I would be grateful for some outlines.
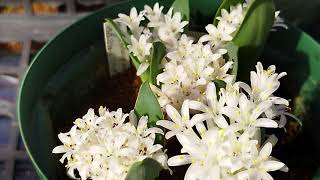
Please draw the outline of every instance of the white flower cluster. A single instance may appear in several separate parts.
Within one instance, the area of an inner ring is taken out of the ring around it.
[[[202,36],[196,44],[187,35],[183,34],[176,44],[178,44],[177,48],[168,52],[164,66],[164,72],[157,76],[157,83],[162,86],[159,90],[156,86],[152,86],[153,91],[159,96],[159,102],[162,107],[165,107],[165,105],[170,104],[179,109],[185,99],[196,100],[202,101],[206,98],[203,95],[208,83],[214,80],[222,80],[227,83],[231,83],[234,77],[227,73],[232,67],[233,63],[232,61],[226,61],[223,56],[227,51],[224,47],[225,44],[233,39],[234,32],[239,28],[244,18],[244,15],[246,11],[247,3],[245,3],[230,7],[230,13],[223,8],[221,12],[221,17],[217,17],[218,22],[217,26],[210,24],[205,27],[208,33]]]
[[[93,109],[89,109],[86,115],[81,118],[75,120],[74,125],[68,133],[60,133],[58,136],[63,145],[58,146],[53,149],[52,153],[65,153],[59,161],[63,164],[66,158],[67,160],[66,166],[68,170],[67,173],[72,179],[77,179],[76,173],[83,179],[101,179],[116,180],[120,180],[125,179],[127,173],[131,165],[148,157],[153,158],[159,162],[164,168],[167,168],[167,156],[162,149],[162,145],[158,144],[154,144],[156,133],[163,134],[162,130],[158,128],[148,128],[147,126],[148,118],[144,116],[137,122],[137,120],[133,113],[128,114],[124,114],[120,108],[116,111],[110,112],[104,108],[100,107],[98,116],[95,114]],[[128,115],[130,120],[126,122]]]
[[[246,2],[242,4],[237,4],[235,7],[233,6],[230,7],[230,12],[229,12],[225,9],[221,9],[221,16],[217,17],[218,23],[216,27],[212,24],[207,25],[206,28],[208,34],[203,36],[199,39],[199,42],[209,42],[215,49],[219,48],[223,48],[223,45],[227,42],[231,41],[233,39],[234,33],[238,30],[241,25],[248,7],[250,1]]]
[[[132,8],[129,16],[124,14],[119,14],[117,21],[122,25],[126,26],[129,31],[123,34],[131,34],[130,41],[128,49],[140,60],[141,64],[137,71],[137,75],[140,75],[148,69],[150,65],[150,55],[153,41],[162,41],[166,45],[167,54],[162,62],[163,70],[157,77],[157,82],[160,87],[152,86],[153,91],[159,96],[159,102],[162,108],[166,105],[170,104],[179,109],[185,99],[200,100],[204,99],[203,94],[208,83],[218,79],[230,83],[234,77],[227,73],[232,67],[233,61],[226,61],[223,56],[227,51],[224,47],[226,43],[230,42],[243,21],[246,12],[250,4],[250,0],[246,0],[245,3],[230,7],[229,13],[226,9],[221,9],[221,16],[217,17],[217,26],[210,24],[205,27],[208,33],[204,35],[197,42],[193,42],[193,38],[183,34],[184,28],[188,23],[187,21],[182,21],[182,15],[178,12],[173,13],[172,7],[165,15],[162,11],[164,7],[156,3],[153,8],[149,6],[145,5],[144,10],[138,13],[136,8]],[[274,23],[274,27],[284,27],[283,20],[278,17],[279,13],[278,10],[275,15],[276,19]],[[146,24],[145,27],[140,24]]]
[[[280,84],[279,79],[287,74],[285,73],[275,73],[275,66],[271,66],[266,70],[263,69],[262,65],[259,61],[256,67],[256,72],[251,72],[251,86],[242,82],[237,82],[220,89],[217,95],[215,83],[209,82],[205,93],[206,99],[205,103],[193,100],[184,100],[180,113],[171,105],[166,105],[166,111],[168,116],[171,120],[159,120],[156,124],[169,129],[165,136],[167,139],[176,136],[182,147],[181,151],[182,155],[179,155],[169,158],[168,162],[169,166],[178,166],[192,163],[185,175],[185,180],[208,180],[212,179],[243,180],[268,180],[273,179],[268,172],[278,170],[288,171],[288,169],[283,163],[270,156],[272,149],[272,145],[276,144],[277,138],[272,134],[260,149],[263,140],[261,137],[261,128],[272,128],[283,127],[285,123],[285,115],[291,115],[285,111],[288,105],[288,101],[282,98],[273,96],[273,93],[278,89]],[[193,114],[192,118],[189,114]],[[280,116],[280,120],[276,119]]]
[[[163,42],[168,50],[173,49],[177,46],[177,40],[181,35],[184,29],[183,28],[189,23],[186,21],[182,21],[181,13],[177,12],[173,14],[173,7],[166,13],[168,14],[163,14],[162,11],[164,7],[159,5],[159,3],[156,3],[153,8],[146,5],[143,11],[141,11],[138,13],[135,7],[132,8],[129,15],[122,14],[118,14],[119,18],[115,20],[122,25],[124,25],[130,30],[124,34],[131,34],[130,39],[129,47],[128,45],[129,52],[132,52],[139,60],[141,64],[137,71],[137,74],[140,75],[145,71],[146,71],[150,64],[150,53],[152,46],[152,42],[157,41]],[[139,24],[146,21],[148,22],[145,27]]]

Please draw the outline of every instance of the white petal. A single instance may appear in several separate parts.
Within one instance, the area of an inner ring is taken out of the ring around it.
[[[169,130],[178,131],[180,131],[180,128],[176,127],[174,123],[174,122],[166,120],[159,120],[155,123],[159,126],[161,126]]]
[[[252,124],[256,127],[261,127],[272,128],[276,128],[278,127],[278,123],[273,120],[266,118],[260,118],[258,119]]]
[[[195,125],[200,122],[202,122],[208,119],[208,117],[206,113],[202,114],[197,114],[192,117],[188,126],[188,128],[191,128]]]
[[[123,156],[128,157],[135,156],[136,154],[136,150],[129,148],[122,148],[118,150],[117,153],[119,156]]]
[[[226,106],[221,109],[221,113],[227,116],[231,119],[233,120],[237,120],[240,114],[240,113],[239,109],[235,107]]]
[[[161,149],[162,149],[163,146],[159,144],[154,144],[156,145],[150,146],[152,147],[148,149],[148,153],[152,154],[153,153]]]
[[[285,164],[281,162],[277,161],[268,161],[264,162],[264,169],[267,171],[275,171],[280,169],[285,166]]]
[[[217,102],[216,88],[214,83],[212,82],[211,82],[207,85],[206,96],[208,103],[208,105],[211,107],[215,106],[215,105]]]
[[[202,152],[199,151],[199,147],[194,143],[196,142],[190,142],[193,140],[191,139],[187,136],[182,134],[177,134],[176,136],[181,145],[182,145],[183,149],[191,155],[197,157],[201,157]]]
[[[175,123],[180,124],[181,124],[181,119],[182,119],[179,113],[173,106],[169,105],[167,105],[166,108],[166,112],[168,115]]]
[[[147,128],[148,119],[147,116],[142,116],[139,120],[138,122],[137,131],[140,133]]]
[[[165,138],[168,139],[169,139],[174,136],[179,132],[175,131],[169,131],[165,134]]]
[[[226,120],[222,115],[219,115],[214,118],[214,122],[216,123],[218,127],[223,128],[225,128],[229,126],[228,122]]]
[[[190,119],[189,106],[189,100],[185,100],[182,105],[181,110],[182,120],[188,120]]]
[[[154,134],[160,134],[164,135],[164,134],[163,130],[159,128],[154,127],[152,128],[148,128],[145,132],[145,136],[149,136],[148,135],[153,133]]]
[[[63,145],[62,145],[55,147],[52,151],[52,153],[56,154],[59,153],[63,153],[67,152],[69,148],[68,148]]]
[[[205,178],[207,171],[205,168],[202,168],[196,164],[191,164],[187,170],[185,174],[184,180],[205,180]]]
[[[178,156],[174,156],[168,159],[168,165],[171,166],[179,166],[189,164],[191,163],[191,157],[188,155],[176,155]]]
[[[260,151],[259,153],[259,157],[264,158],[262,159],[267,159],[270,155],[272,151],[272,144],[270,143],[266,143]]]
[[[198,110],[204,112],[206,112],[207,106],[200,102],[196,101],[189,101],[189,108],[194,110]]]
[[[264,112],[272,106],[272,103],[269,101],[264,101],[259,104],[257,106],[252,112],[252,116],[256,119],[257,118]]]
[[[196,124],[196,128],[202,139],[204,137],[205,133],[207,130],[205,126],[204,127],[204,123],[200,122]]]
[[[211,129],[210,129],[206,132],[204,136],[203,141],[210,145],[214,145],[214,144],[216,141],[218,137],[219,131],[217,129],[213,128]]]
[[[270,174],[266,173],[262,173],[262,175],[261,173],[259,179],[264,180],[273,180],[273,178]]]
[[[145,72],[149,66],[149,63],[144,63],[140,64],[140,65],[137,71],[137,75],[139,76]]]

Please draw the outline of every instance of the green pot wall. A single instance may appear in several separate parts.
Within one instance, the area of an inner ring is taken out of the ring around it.
[[[79,116],[78,112],[83,112],[84,108],[81,104],[88,102],[100,91],[99,85],[109,79],[107,58],[105,52],[102,23],[106,17],[116,18],[119,12],[128,13],[133,6],[141,9],[145,3],[152,4],[156,1],[140,0],[138,1],[131,1],[108,7],[98,11],[80,20],[67,28],[46,44],[33,60],[21,82],[17,106],[17,112],[22,138],[26,146],[27,151],[41,179],[63,179],[65,176],[65,169],[58,160],[61,155],[53,155],[51,152],[54,147],[60,144],[57,138],[57,133],[67,131],[72,126],[73,118]],[[299,83],[292,95],[296,96],[303,95],[305,99],[304,103],[314,108],[319,102],[320,98],[317,92],[319,90],[320,70],[320,46],[307,35],[293,28],[285,32],[273,33],[270,38],[267,48],[270,52],[265,53],[266,64],[274,63],[279,64],[281,70],[289,72],[289,75],[286,80],[287,84],[298,82]],[[219,4],[218,1],[194,1],[190,1],[192,12],[191,18],[195,15],[202,17],[213,17],[215,10]],[[317,116],[317,110],[311,108],[311,111],[316,115],[307,121],[311,130]],[[194,18],[193,25],[204,24],[209,20],[205,18],[199,19]],[[276,56],[279,51],[285,51],[288,57],[273,58],[274,52]],[[161,4],[169,7],[172,2],[171,0],[162,0]],[[310,131],[312,137],[317,138],[317,142],[320,142],[319,137],[315,132]],[[113,88],[111,84],[109,88]],[[287,88],[283,86],[280,88]]]

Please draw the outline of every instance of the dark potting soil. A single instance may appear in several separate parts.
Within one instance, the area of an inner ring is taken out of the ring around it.
[[[320,163],[316,158],[317,152],[314,151],[313,142],[314,140],[305,132],[301,132],[298,124],[294,120],[290,120],[286,127],[286,132],[282,129],[267,131],[268,134],[274,134],[279,138],[279,142],[274,148],[272,154],[275,158],[279,159],[289,167],[289,172],[287,173],[278,171],[270,173],[275,179],[286,180],[306,180],[311,179]],[[74,114],[70,117],[70,121],[66,122],[63,126],[56,129],[57,133],[68,131],[72,125],[73,120],[85,114],[89,108],[93,108],[97,111],[100,106],[105,106],[110,110],[115,110],[120,107],[122,107],[123,111],[127,113],[134,108],[135,101],[141,84],[140,80],[136,75],[136,71],[133,67],[125,71],[105,80],[105,83],[100,84],[94,92],[94,94],[88,101],[81,104],[79,110],[73,113]],[[186,166],[170,167],[174,174],[170,175],[169,171],[162,171],[157,179],[158,180],[165,180],[172,179],[176,180],[183,179],[186,171],[189,165],[184,165]],[[175,138],[170,138],[167,143],[165,149],[168,149],[167,153],[169,157],[180,154],[181,146]],[[61,165],[59,179],[67,179],[63,165]]]

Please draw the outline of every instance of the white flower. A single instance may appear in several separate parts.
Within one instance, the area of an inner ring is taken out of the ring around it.
[[[247,168],[247,170],[239,172],[237,175],[237,179],[242,180],[254,180],[258,179],[265,180],[273,180],[272,176],[267,172],[279,170],[287,171],[287,168],[284,163],[278,161],[271,157],[270,156],[272,149],[272,143],[268,143],[263,146],[259,153],[257,150],[252,152],[253,157],[251,160],[249,168]]]
[[[269,109],[272,105],[273,104],[269,101],[263,101],[261,102],[257,105],[251,101],[247,99],[247,98],[243,93],[240,97],[239,102],[239,108],[237,107],[226,106],[221,109],[221,113],[222,113],[229,117],[231,121],[234,121],[239,128],[239,130],[244,130],[249,132],[250,136],[253,136],[256,132],[257,128],[262,127],[270,128],[274,128],[278,127],[278,123],[273,120],[266,118],[260,117],[262,113]]]
[[[67,164],[68,174],[71,178],[76,179],[74,172],[74,170],[78,170],[81,179],[103,179],[107,178],[112,180],[125,179],[127,173],[131,165],[148,157],[153,158],[159,162],[164,168],[168,169],[167,162],[167,156],[163,150],[162,152],[162,145],[158,144],[154,144],[155,138],[155,134],[163,134],[162,130],[158,128],[148,128],[147,126],[148,118],[145,116],[141,117],[138,122],[134,114],[131,113],[130,118],[130,122],[125,122],[129,114],[124,114],[120,108],[116,111],[109,112],[104,108],[99,108],[99,116],[95,115],[93,109],[89,109],[88,113],[81,119],[77,119],[76,125],[67,133],[60,133],[58,137],[64,145],[58,146],[52,150],[53,153],[64,153],[64,154],[60,161],[63,163],[67,157]]]
[[[184,29],[183,29],[188,23],[188,21],[182,21],[181,13],[179,12],[177,12],[173,14],[173,8],[171,8],[165,16],[164,14],[164,20],[165,18],[164,24],[161,24],[158,31],[158,35],[161,41],[165,42],[169,47],[174,47],[177,42],[178,35],[184,31]]]
[[[116,21],[126,25],[131,31],[131,32],[136,38],[139,37],[143,30],[143,29],[144,28],[139,26],[141,21],[142,21],[145,19],[144,16],[145,11],[141,11],[138,15],[137,9],[134,7],[130,9],[130,14],[129,16],[121,13],[117,15],[120,17],[116,20]]]
[[[163,16],[162,11],[164,7],[163,6],[159,6],[159,3],[155,3],[153,8],[153,10],[150,6],[146,5],[144,7],[146,13],[145,15],[148,19],[149,20],[148,27],[158,27],[160,26],[162,21],[163,21]]]
[[[152,43],[149,43],[148,41],[149,37],[143,34],[143,35],[140,36],[139,41],[133,36],[131,36],[131,45],[128,45],[129,52],[132,52],[139,60],[141,64],[140,65],[137,71],[137,75],[141,75],[142,73],[146,71],[150,64],[149,65],[149,60],[150,50],[152,47]]]
[[[285,24],[283,19],[279,16],[280,12],[281,11],[276,11],[275,14],[275,18],[271,31],[277,31],[278,26],[279,28],[288,29],[288,26]]]
[[[212,45],[214,49],[221,48],[225,43],[230,41],[232,40],[235,33],[239,28],[244,18],[245,14],[247,10],[247,5],[248,1],[243,4],[237,4],[235,7],[233,6],[230,7],[230,12],[229,12],[225,9],[221,9],[221,15],[216,18],[218,21],[217,27],[212,24],[207,25],[206,28],[208,34],[202,36],[199,40],[200,43],[207,42]]]
[[[232,81],[234,77],[233,75],[229,74],[228,75],[228,71],[232,68],[233,62],[231,61],[229,61],[225,63],[225,60],[221,58],[216,61],[213,62],[213,67],[215,70],[212,76],[215,77],[212,79],[215,79],[222,80],[228,84],[230,84]]]
[[[185,175],[184,180],[194,180],[199,179],[203,180],[220,179],[220,168],[219,163],[220,155],[223,155],[218,150],[219,145],[218,138],[219,131],[216,129],[211,129],[206,132],[203,138],[201,139],[191,130],[185,133],[181,134],[177,134],[177,138],[180,143],[183,147],[181,151],[186,154],[179,155],[169,158],[168,163],[169,166],[179,166],[189,164],[191,163]]]
[[[220,89],[220,91],[222,95],[225,99],[226,103],[226,105],[236,107],[238,105],[239,101],[239,83],[235,83],[234,85],[230,84],[226,84],[226,88],[224,88]]]
[[[190,53],[192,50],[192,46],[193,40],[192,40],[185,34],[183,34],[180,38],[178,42],[177,43],[176,49],[173,50],[175,51],[168,52],[166,56],[170,59],[175,61],[180,62],[184,60],[185,58],[186,57],[192,53]]]
[[[220,45],[221,42],[231,41],[232,40],[232,36],[226,31],[221,30],[213,25],[212,24],[208,24],[205,28],[209,34],[207,35],[202,36],[199,40],[199,42],[205,42],[209,41],[212,45]]]
[[[203,103],[196,101],[190,101],[190,109],[198,110],[205,113],[201,114],[197,114],[194,116],[203,121],[206,120],[208,128],[214,127],[217,126],[221,128],[225,128],[229,125],[228,123],[221,113],[220,113],[225,104],[225,98],[221,96],[219,96],[219,101],[216,92],[216,88],[214,83],[210,82],[207,86],[206,95],[206,105]]]
[[[228,169],[229,172],[234,173],[244,167],[248,166],[248,164],[252,158],[251,152],[255,150],[258,145],[258,141],[250,138],[249,133],[245,132],[242,134],[237,138],[236,134],[228,134],[228,136],[219,136],[224,139],[226,140],[222,143],[221,148],[225,154],[223,158],[222,158],[219,165],[225,168]]]
[[[279,73],[281,74],[275,73],[275,65],[269,66],[267,70],[264,70],[262,65],[259,61],[256,66],[256,68],[257,72],[252,71],[250,75],[251,84],[251,88],[252,88],[251,92],[246,89],[250,96],[252,96],[253,101],[258,102],[260,102],[266,100],[279,88],[280,84],[279,79],[285,76],[286,74],[285,72]],[[279,100],[283,101],[283,99],[273,99],[275,100]]]
[[[185,81],[187,77],[187,75],[182,65],[178,65],[176,61],[174,60],[171,61],[165,64],[165,68],[164,68],[162,73],[158,74],[156,80],[157,78],[157,84],[160,85],[160,83],[171,84],[177,83],[181,83]]]
[[[271,101],[272,105],[269,109],[265,111],[265,115],[269,118],[272,119],[276,117],[281,117],[278,121],[279,127],[282,128],[286,123],[286,116],[289,116],[293,118],[299,120],[295,116],[287,112],[289,103],[286,99],[279,97],[274,96],[273,93],[279,88],[280,84],[279,79],[286,75],[285,71],[279,74],[274,72],[276,69],[274,65],[269,66],[265,71],[262,65],[259,61],[256,66],[256,72],[252,71],[250,76],[251,80],[251,87],[243,82],[239,82],[239,86],[245,91],[249,94],[250,98],[255,104],[259,104],[261,102],[266,100]]]
[[[168,139],[177,134],[185,131],[191,128],[200,121],[199,120],[198,118],[191,118],[190,120],[189,105],[189,101],[187,100],[185,100],[182,105],[181,111],[181,115],[173,106],[169,105],[166,106],[166,111],[167,115],[171,118],[172,121],[166,120],[161,120],[157,121],[157,125],[161,126],[169,130],[165,135],[166,139]]]

